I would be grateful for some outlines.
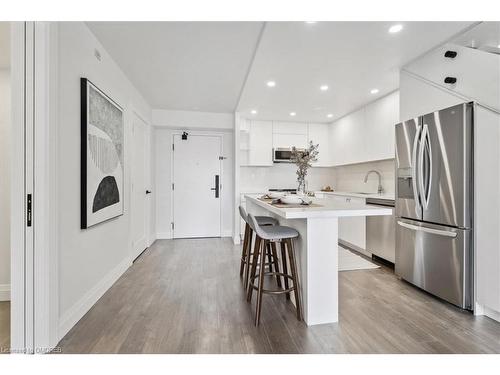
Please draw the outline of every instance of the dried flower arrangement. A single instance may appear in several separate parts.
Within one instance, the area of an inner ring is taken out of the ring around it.
[[[297,192],[305,194],[306,192],[306,183],[305,179],[307,175],[308,169],[312,166],[312,162],[317,161],[317,157],[319,153],[318,149],[320,144],[314,144],[310,140],[308,148],[304,151],[297,150],[297,147],[292,147],[292,159],[297,166],[296,174],[297,174],[298,187]]]

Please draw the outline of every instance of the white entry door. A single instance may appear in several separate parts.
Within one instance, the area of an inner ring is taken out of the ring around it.
[[[148,150],[147,133],[147,125],[138,116],[134,114],[133,125],[132,142],[132,190],[131,209],[132,215],[131,219],[132,225],[131,229],[132,241],[132,259],[138,256],[147,248],[147,211],[148,177],[147,154]]]
[[[220,136],[187,134],[187,139],[183,139],[179,133],[173,137],[173,221],[172,225],[173,233],[173,238],[216,237],[221,237],[221,170],[222,140]]]

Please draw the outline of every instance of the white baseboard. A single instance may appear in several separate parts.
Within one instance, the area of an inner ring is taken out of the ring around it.
[[[483,307],[484,310],[483,311],[485,316],[487,316],[492,319],[498,322],[500,322],[500,312],[493,310],[487,307]]]
[[[229,231],[223,231],[221,235],[221,237],[232,237],[232,230],[227,230]]]
[[[62,314],[59,321],[58,340],[61,340],[70,330],[90,309],[132,264],[131,258],[127,257],[113,269],[68,310]]]
[[[11,299],[10,293],[11,289],[11,288],[10,284],[0,284],[0,302],[3,301],[10,301]]]
[[[160,240],[161,239],[172,239],[172,235],[171,232],[160,232],[156,234],[156,239]]]
[[[156,239],[160,240],[161,239],[172,239],[172,233],[170,232],[160,232],[156,234]],[[232,231],[225,231],[221,233],[221,237],[232,237]]]

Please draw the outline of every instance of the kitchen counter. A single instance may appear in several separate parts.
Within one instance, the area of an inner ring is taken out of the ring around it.
[[[313,203],[320,206],[297,208],[285,208],[277,207],[258,199],[257,195],[246,195],[247,212],[256,215],[265,215],[275,217],[281,225],[293,227],[299,232],[300,236],[294,242],[294,246],[299,265],[300,286],[303,302],[305,324],[312,325],[338,322],[338,217],[392,215],[391,208],[376,207],[364,204],[348,204],[325,198],[313,198]]]
[[[297,219],[318,218],[341,217],[364,216],[392,215],[392,209],[388,208],[375,207],[375,206],[363,204],[348,204],[341,202],[337,202],[330,199],[318,198],[311,197],[311,201],[319,206],[306,206],[299,208],[285,208],[277,207],[259,199],[259,196],[255,195],[245,195],[247,202],[250,200],[255,204],[264,208],[284,219]]]
[[[331,195],[346,196],[360,198],[372,198],[385,199],[392,200],[396,199],[394,193],[390,194],[384,193],[380,194],[376,193],[372,193],[364,194],[366,193],[345,192],[333,191],[329,192],[323,191],[315,191],[314,193],[319,195],[323,194],[327,195]]]

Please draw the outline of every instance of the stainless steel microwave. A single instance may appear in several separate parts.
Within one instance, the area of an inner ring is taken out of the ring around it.
[[[292,154],[292,148],[274,148],[273,151],[273,162],[276,163],[293,163]],[[297,149],[297,151],[302,152],[306,152],[305,149]]]

